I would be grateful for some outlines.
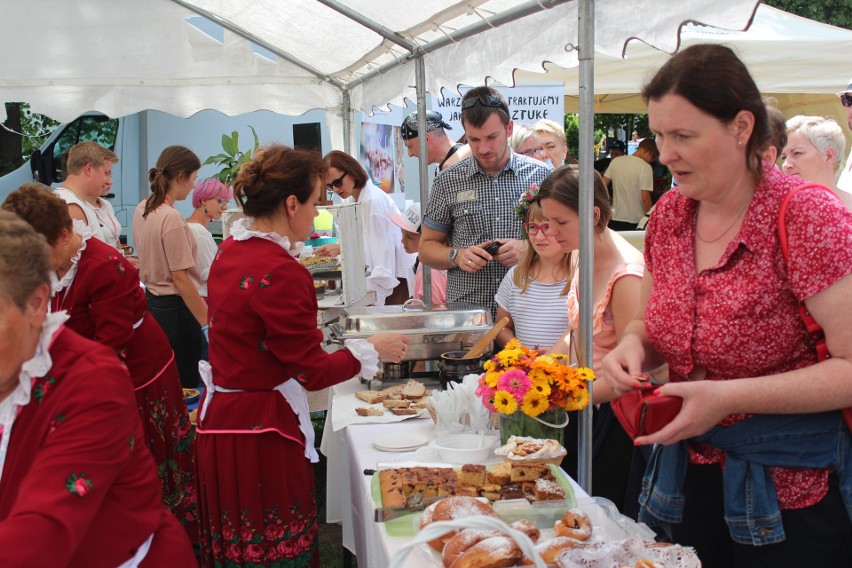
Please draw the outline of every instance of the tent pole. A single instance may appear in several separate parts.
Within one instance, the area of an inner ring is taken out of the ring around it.
[[[417,45],[394,31],[366,17],[359,12],[334,0],[315,0],[319,3],[331,9],[373,31],[388,40],[400,46],[413,53],[417,50]]]
[[[420,189],[421,219],[429,199],[428,166],[428,150],[426,142],[427,129],[426,118],[425,62],[423,54],[415,57],[415,84],[417,108],[418,136],[419,179]],[[431,289],[431,270],[425,263],[421,263],[423,276],[424,303],[432,304]]]
[[[344,139],[343,144],[344,152],[351,155],[352,126],[351,119],[351,107],[350,94],[348,89],[344,89],[342,92],[342,113],[343,133]]]
[[[430,53],[453,43],[458,42],[482,32],[502,25],[555,6],[569,2],[574,0],[530,0],[512,8],[488,17],[486,21],[482,21],[459,30],[446,32],[445,36],[418,47],[416,52],[362,74],[348,84],[350,89],[356,86],[367,82],[374,77],[385,73],[392,69],[405,64],[418,55]]]
[[[592,290],[594,259],[593,245],[594,231],[593,197],[594,179],[593,159],[594,137],[594,0],[579,0],[578,9],[579,51],[579,68],[580,121],[579,130],[580,195],[580,227],[579,302],[580,306],[578,343],[579,365],[592,367],[592,319],[593,305]],[[579,413],[578,483],[587,493],[592,494],[592,443],[593,385],[589,384],[591,403]]]

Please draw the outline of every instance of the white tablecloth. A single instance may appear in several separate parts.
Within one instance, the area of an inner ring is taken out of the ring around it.
[[[401,453],[390,453],[377,450],[372,445],[376,438],[389,432],[402,433],[420,433],[430,437],[434,426],[430,418],[425,417],[392,424],[371,424],[353,425],[334,433],[327,419],[320,450],[328,459],[326,505],[327,522],[341,522],[343,529],[343,546],[356,554],[360,568],[386,568],[395,554],[409,539],[401,537],[392,537],[387,534],[384,524],[374,522],[374,510],[376,506],[371,497],[371,476],[363,474],[365,469],[375,469],[378,462],[392,462],[415,458],[415,452]],[[421,546],[424,550],[412,552],[407,559],[406,567],[435,566],[430,561],[429,551]],[[354,380],[332,387],[330,396],[362,389],[363,385]],[[578,499],[589,496],[571,479],[574,494]]]

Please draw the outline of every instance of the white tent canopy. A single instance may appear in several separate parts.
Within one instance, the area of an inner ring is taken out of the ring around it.
[[[0,77],[0,99],[29,102],[33,110],[64,122],[93,109],[115,117],[151,108],[184,117],[210,107],[230,115],[262,109],[293,115],[317,108],[327,109],[333,145],[342,141],[343,93],[347,93],[352,110],[369,110],[414,97],[415,73],[410,51],[394,41],[425,53],[426,90],[438,94],[442,86],[482,84],[487,77],[511,85],[513,69],[541,70],[545,60],[566,68],[577,66],[577,0],[548,0],[521,2],[517,0],[165,0],[40,0],[26,4],[18,0],[0,0],[7,14],[14,14],[0,40],[3,73]],[[731,30],[747,27],[756,2],[685,0],[663,10],[655,0],[597,0],[595,7],[597,53],[618,58],[631,37],[673,53],[678,44],[678,30],[685,19]],[[216,40],[187,22],[202,14],[224,26]],[[254,44],[271,50],[260,55]],[[467,36],[481,27],[487,31]]]
[[[720,43],[733,48],[745,63],[763,93],[776,99],[777,105],[786,115],[809,114],[843,117],[844,112],[835,93],[845,86],[852,71],[847,47],[852,47],[852,30],[835,27],[796,16],[761,3],[756,11],[752,25],[745,31],[730,31],[689,24],[684,27],[680,36],[682,48],[699,43]],[[599,52],[595,60],[595,112],[644,113],[647,108],[638,94],[643,84],[668,59],[668,55],[642,42],[632,42],[627,45],[624,59]],[[566,108],[570,113],[578,110],[578,70],[546,64],[547,73],[518,71],[514,78],[519,82],[561,81],[565,84]]]

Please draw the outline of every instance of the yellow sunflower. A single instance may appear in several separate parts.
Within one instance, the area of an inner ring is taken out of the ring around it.
[[[540,368],[544,369],[548,369],[557,364],[555,359],[549,355],[543,355],[536,358],[533,362],[531,366],[534,369]]]
[[[528,393],[535,393],[539,396],[548,397],[552,391],[550,384],[546,382],[536,382],[534,381]]]
[[[580,410],[588,406],[590,399],[590,394],[584,383],[568,393],[565,409],[569,411]]]
[[[592,369],[585,367],[580,368],[576,369],[576,374],[578,379],[585,381],[594,381],[596,377],[594,372]]]
[[[488,372],[483,375],[482,380],[484,384],[493,389],[495,389],[497,385],[498,379],[502,376],[503,372]]]
[[[533,382],[535,384],[550,384],[552,380],[552,376],[544,369],[540,368],[533,368],[529,373],[529,377]]]
[[[512,414],[518,409],[518,404],[512,394],[506,391],[495,391],[493,404],[497,411],[503,414]]]
[[[548,409],[549,405],[549,402],[546,396],[541,396],[533,390],[530,390],[525,397],[521,408],[524,413],[529,416],[534,417],[539,415]]]

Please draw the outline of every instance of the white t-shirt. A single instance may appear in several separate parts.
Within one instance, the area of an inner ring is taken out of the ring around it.
[[[198,223],[188,222],[187,224],[193,234],[194,234],[198,244],[196,255],[196,266],[200,274],[201,280],[201,284],[199,292],[202,297],[207,297],[207,283],[210,270],[213,261],[217,253],[218,247],[212,235],[206,227]]]
[[[103,237],[104,242],[116,248],[119,243],[119,237],[121,233],[121,225],[116,218],[113,207],[110,202],[102,198],[99,198],[100,208],[90,206],[98,221]]]
[[[514,323],[514,335],[524,346],[531,347],[537,345],[544,349],[549,349],[568,329],[568,316],[566,306],[566,296],[561,294],[566,284],[567,279],[555,284],[545,284],[534,281],[530,282],[525,292],[521,294],[519,288],[514,285],[513,278],[516,267],[511,267],[504,277],[495,296],[496,304],[510,314]]]
[[[846,163],[837,182],[837,188],[845,192],[852,194],[852,152],[851,150]]]
[[[406,253],[402,244],[400,228],[391,221],[386,213],[391,212],[399,213],[398,209],[389,195],[368,180],[358,198],[359,210],[358,215],[364,240],[365,262],[367,266],[367,283],[368,289],[376,291],[377,305],[384,305],[385,300],[399,283],[399,278],[406,278],[409,286],[409,296],[414,294],[414,276],[413,267],[417,255]]]
[[[117,243],[119,233],[121,228],[116,219],[111,205],[104,200],[101,200],[102,205],[107,204],[99,209],[82,200],[68,189],[61,187],[55,190],[55,194],[69,204],[74,204],[80,206],[86,217],[86,224],[88,229],[94,237],[111,246],[115,247]]]
[[[613,210],[612,219],[616,221],[638,223],[645,214],[642,204],[641,191],[651,192],[653,188],[653,172],[651,166],[643,159],[630,155],[613,158],[604,175],[612,181],[613,193]]]

